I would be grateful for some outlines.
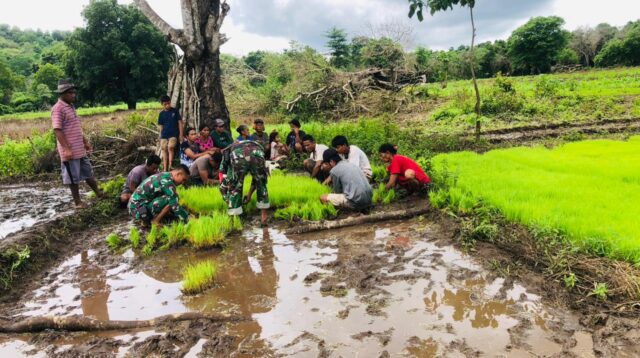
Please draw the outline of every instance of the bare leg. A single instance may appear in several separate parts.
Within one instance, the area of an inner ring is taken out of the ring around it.
[[[174,156],[175,151],[173,147],[168,149],[168,164],[169,170],[172,167]]]
[[[101,198],[105,195],[104,194],[101,189],[100,189],[96,180],[95,177],[91,177],[86,180],[87,183],[95,193],[97,197]]]
[[[167,148],[163,148],[165,149],[162,149],[163,167],[163,171],[168,171],[169,162],[168,161],[168,153],[169,153]]]
[[[261,224],[265,225],[267,222],[268,217],[267,210],[265,209],[261,209]]]
[[[87,206],[82,202],[82,201],[80,197],[78,184],[70,184],[69,187],[71,191],[74,202],[76,208],[83,208]]]
[[[170,210],[170,206],[168,205],[166,205],[156,217],[152,220],[152,224],[157,225],[161,222],[164,217],[168,214]]]

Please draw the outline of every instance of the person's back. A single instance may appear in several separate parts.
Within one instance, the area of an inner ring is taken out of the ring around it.
[[[372,199],[372,189],[367,179],[361,169],[357,166],[346,161],[342,160],[333,167],[330,172],[334,192],[339,193],[343,193],[355,209],[365,209],[371,205]]]
[[[348,162],[353,164],[360,168],[367,178],[372,178],[372,169],[368,158],[364,152],[358,147],[354,145],[350,145],[349,148],[350,148],[347,159]]]
[[[146,162],[135,167],[128,173],[125,184],[125,187],[129,188],[132,183],[137,187],[139,185],[147,178],[147,168]]]

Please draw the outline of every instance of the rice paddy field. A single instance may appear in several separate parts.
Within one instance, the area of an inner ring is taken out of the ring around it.
[[[571,143],[552,149],[541,147],[522,147],[491,151],[484,154],[465,152],[438,155],[433,160],[435,173],[444,189],[431,193],[431,201],[437,206],[448,205],[458,211],[469,211],[480,202],[491,207],[497,208],[508,220],[521,223],[531,227],[557,229],[567,236],[576,247],[598,254],[631,262],[640,265],[640,173],[640,136],[634,136],[627,141],[595,140]]]

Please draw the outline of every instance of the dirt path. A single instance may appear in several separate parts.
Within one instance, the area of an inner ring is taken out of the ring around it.
[[[31,353],[54,357],[99,356],[145,355],[198,357],[211,356],[292,356],[331,357],[360,355],[373,357],[406,356],[607,356],[636,355],[640,347],[620,339],[632,330],[615,320],[592,324],[592,317],[568,310],[562,301],[552,300],[536,273],[523,273],[523,283],[484,268],[483,262],[451,246],[458,229],[426,217],[414,219],[296,236],[285,236],[281,228],[249,229],[231,238],[225,250],[199,251],[183,248],[158,253],[149,258],[142,258],[130,250],[117,255],[110,253],[103,242],[106,231],[126,232],[130,224],[123,222],[92,231],[86,242],[70,248],[68,259],[33,284],[20,299],[0,306],[0,316],[82,315],[111,320],[149,319],[166,314],[191,311],[253,317],[249,322],[220,324],[203,320],[166,324],[147,330],[93,333],[50,333],[0,336],[0,356],[20,356]],[[218,285],[202,294],[186,298],[180,292],[181,273],[185,264],[214,259],[219,264]],[[499,252],[480,248],[479,254],[505,260]]]

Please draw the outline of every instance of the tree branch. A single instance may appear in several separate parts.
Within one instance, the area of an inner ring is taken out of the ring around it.
[[[134,0],[135,4],[140,10],[151,22],[155,26],[166,36],[167,36],[169,41],[177,45],[184,50],[188,47],[188,42],[184,35],[183,31],[175,29],[160,17],[149,5],[146,0]]]

